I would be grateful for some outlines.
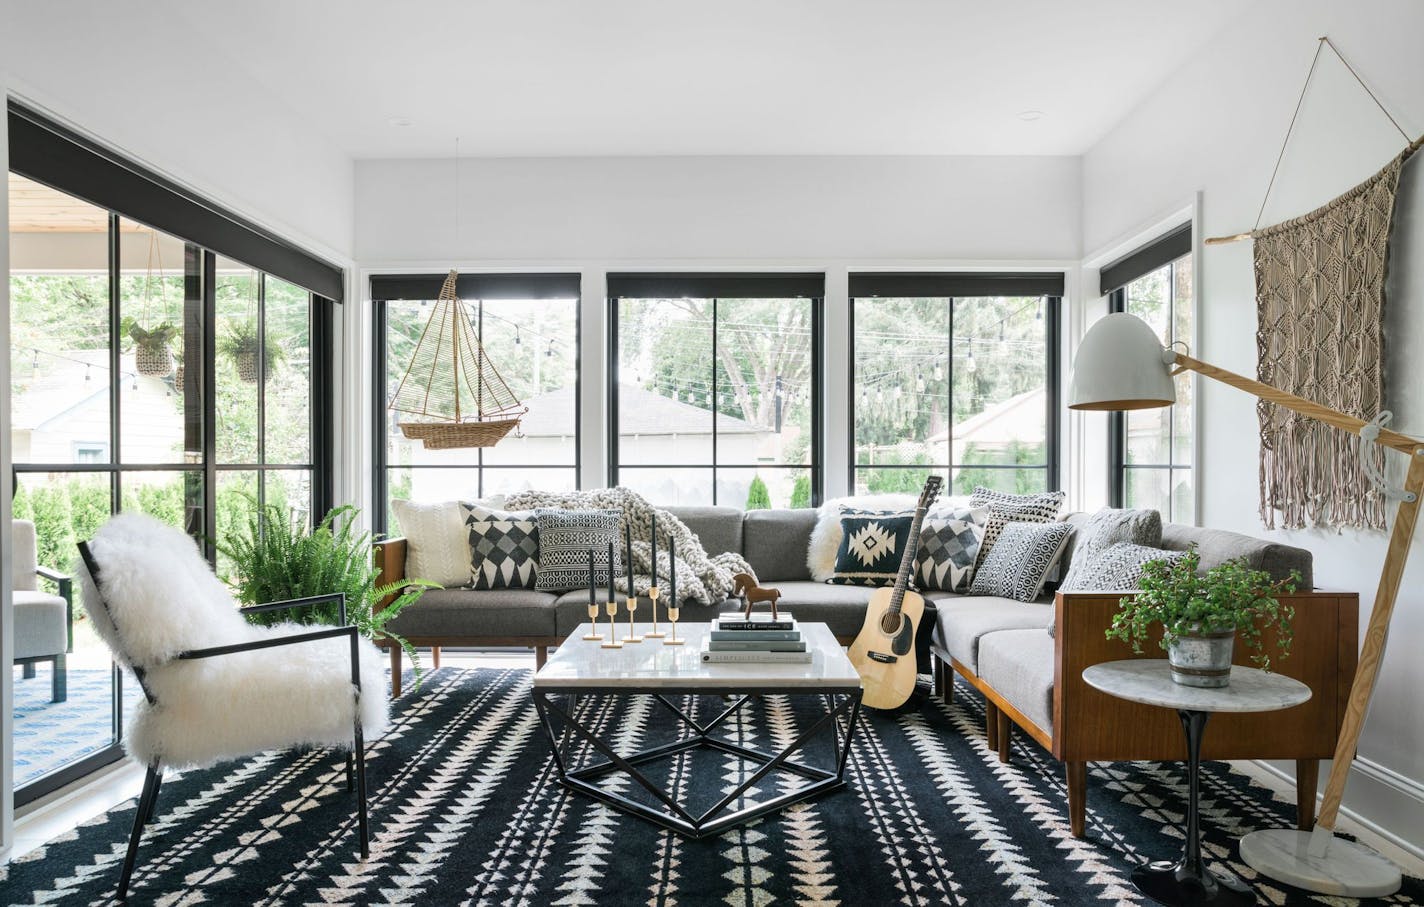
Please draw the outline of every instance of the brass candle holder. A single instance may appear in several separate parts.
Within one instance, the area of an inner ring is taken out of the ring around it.
[[[626,608],[628,612],[629,621],[628,624],[628,635],[621,641],[626,644],[641,643],[643,637],[636,634],[634,619],[637,606],[637,597],[635,593],[627,599]]]
[[[648,593],[651,602],[652,622],[652,630],[644,634],[645,638],[656,639],[662,639],[667,635],[658,630],[658,601],[660,594],[658,586],[651,586]]]
[[[591,620],[591,629],[590,633],[584,635],[582,639],[588,641],[602,641],[604,637],[597,630],[597,619],[600,609],[600,605],[596,602],[591,600],[587,608],[587,612]]]
[[[605,611],[609,618],[610,631],[608,640],[602,643],[602,648],[609,649],[621,648],[623,643],[617,640],[616,633],[616,623],[615,619],[617,611],[617,603],[616,599],[610,599],[605,606]]]
[[[670,635],[663,641],[663,645],[667,646],[676,645],[683,645],[685,640],[677,637],[677,624],[680,614],[680,608],[676,602],[669,604],[667,611],[668,617],[672,625],[672,630]]]

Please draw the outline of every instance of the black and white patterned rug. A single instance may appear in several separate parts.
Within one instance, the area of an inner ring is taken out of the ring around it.
[[[369,752],[373,833],[371,860],[357,860],[353,797],[346,792],[341,758],[331,752],[281,753],[188,774],[165,783],[154,823],[144,838],[130,904],[731,904],[1143,904],[1127,877],[1136,863],[1178,855],[1185,787],[1180,766],[1145,763],[1095,764],[1090,777],[1089,840],[1069,836],[1061,767],[1031,742],[1016,743],[1013,765],[1001,765],[983,741],[982,701],[963,687],[950,707],[923,697],[897,713],[868,713],[852,750],[849,787],[703,842],[688,841],[563,789],[530,698],[531,672],[442,669],[396,704],[394,726]],[[0,903],[87,903],[111,902],[134,807],[132,801],[0,869]],[[1239,860],[1235,842],[1247,830],[1289,826],[1292,809],[1222,763],[1205,771],[1203,801],[1208,854],[1255,883],[1262,904],[1357,904],[1295,892],[1260,879]],[[671,758],[648,769],[693,801],[711,802],[745,777],[746,767],[724,754],[705,751]],[[654,703],[583,699],[584,718],[628,749],[645,747],[670,731],[667,713]],[[794,739],[819,705],[771,696],[728,727],[744,744],[770,748]],[[1401,893],[1377,903],[1424,904],[1424,885],[1410,878]],[[706,717],[725,704],[709,697],[687,705]]]

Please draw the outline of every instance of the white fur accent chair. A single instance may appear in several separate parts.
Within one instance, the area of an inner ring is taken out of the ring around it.
[[[335,747],[345,749],[348,786],[357,790],[361,857],[369,856],[363,739],[383,732],[389,720],[380,652],[351,625],[318,628],[289,623],[263,628],[247,623],[242,614],[340,599],[336,595],[239,609],[225,586],[215,576],[190,536],[143,514],[120,514],[104,525],[90,542],[81,544],[78,570],[84,608],[119,662],[132,670],[145,695],[128,726],[125,744],[130,755],[149,767],[118,887],[119,899],[126,895],[142,830],[152,818],[164,769],[199,766],[290,747]]]

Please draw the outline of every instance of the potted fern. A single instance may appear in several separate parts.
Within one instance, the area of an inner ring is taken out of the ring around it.
[[[386,628],[388,623],[437,584],[412,578],[398,584],[376,585],[377,572],[372,559],[371,534],[355,529],[357,509],[347,504],[333,509],[310,532],[289,512],[274,504],[257,507],[255,499],[247,521],[216,546],[227,562],[222,579],[237,590],[237,597],[244,606],[338,592],[345,594],[348,620],[367,638],[388,640],[399,647],[412,659],[418,685],[422,676],[416,652],[406,639]],[[249,616],[256,623],[269,624],[287,620],[335,624],[339,616],[335,603],[314,608],[264,612]],[[390,596],[396,596],[382,608],[379,604]]]
[[[1173,680],[1182,685],[1211,688],[1228,686],[1235,642],[1239,639],[1246,647],[1255,651],[1251,661],[1264,670],[1270,670],[1270,657],[1263,649],[1262,630],[1274,626],[1280,658],[1288,657],[1291,645],[1294,608],[1277,597],[1294,592],[1302,577],[1294,571],[1288,579],[1275,581],[1264,571],[1250,569],[1242,559],[1228,561],[1199,575],[1200,555],[1193,547],[1183,557],[1150,561],[1144,567],[1139,593],[1122,599],[1106,636],[1128,642],[1137,654],[1158,624],[1162,629],[1161,647],[1167,651]]]
[[[126,331],[134,342],[136,371],[143,376],[161,377],[172,373],[175,366],[170,344],[179,334],[178,327],[169,322],[164,322],[150,329],[145,329],[135,321],[129,320]]]
[[[258,362],[259,350],[265,351],[265,370],[269,375],[283,359],[284,353],[280,344],[275,342],[261,343],[256,323],[250,320],[233,322],[218,343],[219,351],[233,360],[241,381],[254,384],[258,382]]]

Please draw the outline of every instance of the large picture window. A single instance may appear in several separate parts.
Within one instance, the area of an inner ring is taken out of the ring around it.
[[[852,486],[857,493],[918,492],[928,474],[945,476],[952,494],[970,494],[976,485],[1017,493],[1057,488],[1058,391],[1057,332],[1062,285],[1062,275],[906,274],[857,274],[851,276],[853,375],[851,401],[853,416]]]
[[[1194,454],[1195,420],[1192,376],[1188,372],[1176,377],[1176,404],[1170,407],[1110,414],[1110,489],[1113,506],[1158,509],[1167,520],[1191,524],[1195,521]],[[1194,335],[1193,265],[1189,224],[1125,258],[1122,264],[1104,269],[1110,311],[1135,314],[1152,327],[1164,345],[1183,343],[1190,345]]]
[[[376,333],[375,370],[377,443],[376,500],[383,502],[376,528],[396,535],[400,527],[388,504],[396,499],[432,502],[458,498],[468,500],[532,489],[560,491],[578,488],[579,386],[579,277],[575,274],[473,274],[461,276],[456,288],[468,311],[472,331],[511,390],[528,409],[516,431],[491,448],[430,450],[404,435],[399,424],[405,416],[386,407],[406,373],[414,351],[434,307],[443,276],[380,275],[372,278]]]
[[[819,386],[822,274],[610,274],[612,364],[609,408],[615,429],[611,434],[610,483],[629,487],[661,505],[724,505],[750,509],[773,507],[810,507],[819,502],[821,483]]]

